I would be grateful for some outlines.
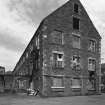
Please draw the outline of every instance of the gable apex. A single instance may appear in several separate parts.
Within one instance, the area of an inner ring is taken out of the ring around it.
[[[83,10],[85,15],[86,15],[88,21],[90,22],[90,24],[93,29],[91,29],[90,31],[92,30],[97,33],[97,35],[99,37],[99,39],[101,39],[101,37],[96,27],[92,20],[88,12],[87,11],[83,4],[82,4],[81,0],[69,0],[69,2],[75,3],[74,4],[77,3],[78,5],[81,6],[83,11]],[[93,29],[94,29],[94,30]]]
[[[85,24],[85,28],[89,29],[90,30],[91,30],[90,27],[93,29],[94,29],[95,33],[97,33],[95,36],[95,34],[92,36],[99,38],[100,40],[101,37],[96,28],[94,24],[89,16],[89,15],[85,8],[84,7],[84,6],[81,2],[80,0],[68,0],[67,2],[54,11],[46,17],[44,19],[44,23],[47,23],[47,21],[51,21],[49,22],[53,21],[51,22],[55,21],[55,25],[57,21],[58,21],[63,24],[65,24],[64,21],[70,23],[68,22],[72,23],[72,17],[75,16],[79,18],[81,22],[82,21],[87,21],[86,26]],[[75,2],[79,7],[79,14],[75,14],[73,10],[74,10],[74,6]],[[65,18],[65,20],[60,22],[60,20],[63,20],[60,18]],[[90,35],[89,36],[90,38]]]

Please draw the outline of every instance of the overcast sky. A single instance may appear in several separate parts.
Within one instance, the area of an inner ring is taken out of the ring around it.
[[[13,70],[16,64],[24,50],[32,37],[39,24],[42,19],[57,8],[69,0],[0,0],[0,65],[6,67],[6,71],[9,70]],[[97,29],[101,35],[103,39],[102,40],[102,62],[104,62],[105,60],[105,50],[104,52],[105,46],[105,6],[105,0],[80,0],[84,6],[88,13],[95,25]]]

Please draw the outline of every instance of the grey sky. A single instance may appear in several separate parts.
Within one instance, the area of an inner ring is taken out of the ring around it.
[[[41,20],[50,13],[63,4],[69,0],[0,0],[0,40],[0,65],[5,66],[6,68],[6,70],[12,70],[19,59],[19,58],[23,52],[37,28]],[[102,37],[102,58],[105,58],[105,50],[104,52],[105,46],[104,48],[105,39],[104,35],[105,35],[105,13],[105,0],[80,0],[86,9],[88,13],[95,25]],[[105,61],[104,59],[103,62]]]

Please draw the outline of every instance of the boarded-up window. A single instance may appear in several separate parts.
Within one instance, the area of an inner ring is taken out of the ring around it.
[[[71,88],[81,88],[81,84],[80,79],[77,79],[73,78],[71,82]]]
[[[55,32],[54,30],[51,34],[51,42],[53,43],[62,45],[64,42],[64,37],[62,32],[60,31],[55,30]]]
[[[73,48],[79,48],[80,50],[80,37],[75,35],[73,35]]]
[[[52,82],[52,87],[64,87],[63,80],[63,78],[59,77],[53,77]]]

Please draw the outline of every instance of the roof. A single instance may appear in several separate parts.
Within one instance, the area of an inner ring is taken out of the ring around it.
[[[0,65],[0,69],[3,68],[1,69],[5,69],[5,67],[1,66]]]

